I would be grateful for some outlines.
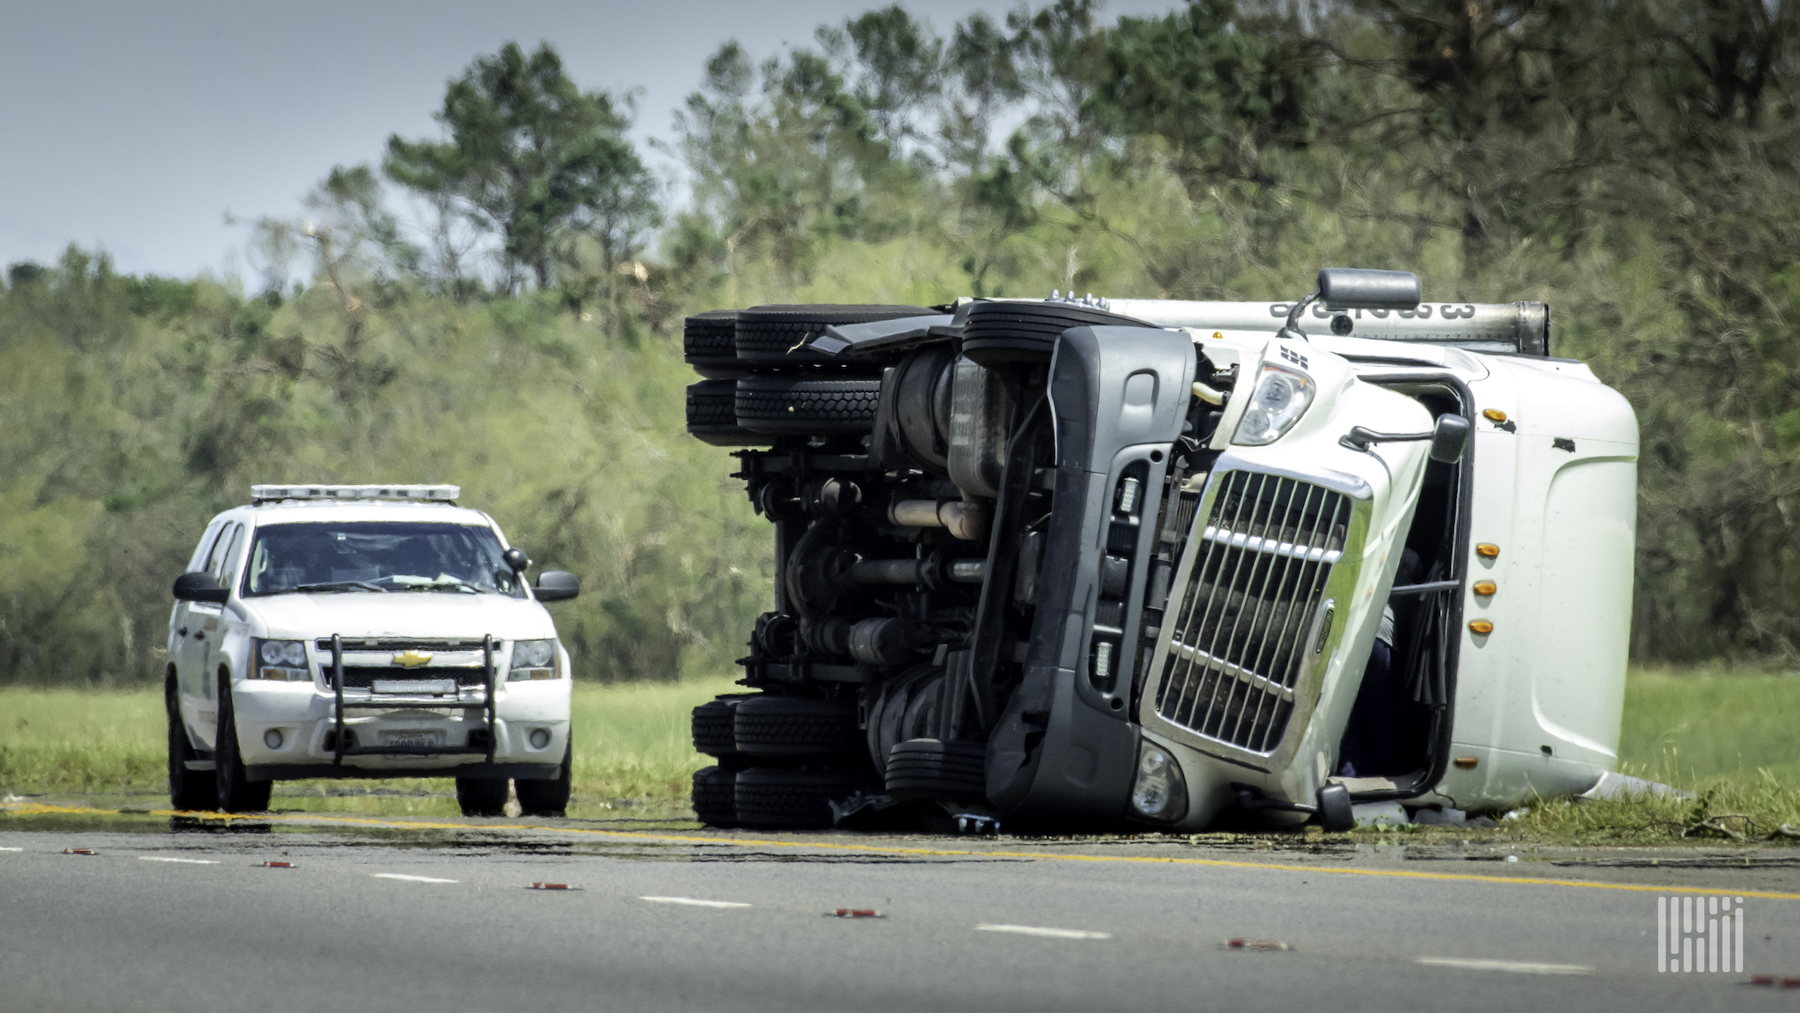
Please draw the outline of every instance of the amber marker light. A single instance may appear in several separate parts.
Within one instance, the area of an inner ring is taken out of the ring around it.
[[[1478,543],[1475,550],[1478,556],[1489,559],[1497,558],[1500,552],[1499,546],[1491,543]]]
[[[1478,757],[1474,756],[1459,756],[1454,759],[1454,765],[1461,769],[1474,769],[1478,764]]]
[[[1469,625],[1470,630],[1477,635],[1485,635],[1489,634],[1493,631],[1494,627],[1492,622],[1485,620],[1474,620]]]
[[[1483,410],[1483,416],[1494,423],[1502,423],[1506,421],[1508,416],[1504,411],[1497,409],[1490,408]]]
[[[1215,331],[1211,336],[1214,339],[1218,340],[1222,340],[1223,338],[1222,332]]]
[[[1473,589],[1474,594],[1481,596],[1491,596],[1495,594],[1497,590],[1497,584],[1493,581],[1480,581],[1474,584]]]

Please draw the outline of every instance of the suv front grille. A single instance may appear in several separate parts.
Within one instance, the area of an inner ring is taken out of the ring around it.
[[[1280,744],[1294,707],[1296,681],[1316,646],[1322,595],[1334,565],[1344,553],[1352,506],[1346,495],[1293,478],[1234,470],[1214,477],[1220,486],[1200,538],[1187,586],[1182,591],[1154,707],[1159,717],[1198,735],[1260,754],[1272,753]]]
[[[485,674],[482,668],[454,667],[422,667],[409,669],[398,667],[345,665],[344,670],[344,688],[367,689],[377,680],[394,681],[456,680],[458,687],[485,686]],[[323,677],[327,685],[331,684],[334,675],[328,661],[323,667]]]

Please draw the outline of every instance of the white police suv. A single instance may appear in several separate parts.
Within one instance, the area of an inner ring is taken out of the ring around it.
[[[379,485],[255,485],[251,504],[223,512],[210,522],[183,574],[174,582],[166,683],[170,789],[175,809],[239,812],[267,809],[274,780],[454,776],[459,803],[467,816],[501,815],[511,779],[525,815],[561,814],[570,793],[570,661],[544,603],[576,597],[579,581],[566,571],[542,571],[535,588],[525,585],[526,553],[509,545],[491,516],[456,504],[457,486]]]

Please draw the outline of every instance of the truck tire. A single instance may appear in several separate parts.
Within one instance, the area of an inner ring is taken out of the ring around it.
[[[504,778],[460,778],[455,778],[455,791],[460,810],[465,817],[503,817],[508,794],[508,780]]]
[[[551,779],[514,779],[513,786],[523,816],[559,818],[565,816],[571,793],[572,781],[572,740],[565,752],[558,776]]]
[[[935,739],[923,738],[896,743],[886,762],[885,785],[888,794],[898,800],[986,801],[986,748],[984,743],[955,741],[946,742]]]
[[[693,774],[691,801],[697,820],[706,825],[718,828],[729,828],[737,825],[735,799],[736,772],[717,766],[708,766],[697,771]]]
[[[1048,361],[1057,340],[1064,331],[1074,327],[1114,325],[1152,327],[1142,321],[1094,308],[1060,303],[1032,303],[985,301],[970,306],[963,330],[963,354],[984,367],[1020,361]]]
[[[218,728],[215,755],[215,786],[219,811],[234,813],[267,810],[272,793],[273,781],[252,782],[247,779],[239,747],[229,674],[221,670],[218,679]]]
[[[686,390],[686,413],[688,434],[706,443],[717,446],[768,446],[773,442],[771,438],[739,427],[736,416],[737,381],[732,379],[710,379],[688,386]]]
[[[928,307],[897,305],[849,305],[816,304],[812,305],[772,305],[755,307],[737,312],[735,347],[737,358],[747,365],[774,366],[799,366],[830,362],[830,358],[796,346],[834,325],[864,323],[915,316],[931,315],[938,312]]]
[[[773,829],[819,829],[833,826],[832,802],[847,798],[859,791],[874,790],[879,784],[870,770],[855,768],[827,769],[796,769],[754,766],[736,775],[734,796],[737,820],[740,826]]]
[[[735,395],[736,424],[743,429],[759,434],[800,436],[861,435],[872,432],[882,383],[879,378],[805,379],[783,376],[756,376],[738,380]]]
[[[181,811],[205,811],[217,809],[218,801],[214,772],[187,770],[186,761],[198,759],[198,754],[192,745],[179,712],[178,689],[175,678],[171,675],[166,684],[165,706],[168,723],[168,759],[171,808]]]
[[[860,756],[866,748],[866,738],[859,727],[857,703],[852,700],[829,700],[761,696],[740,702],[734,717],[734,738],[738,750],[747,756],[770,757]]]
[[[696,751],[724,761],[733,761],[741,756],[735,735],[735,710],[746,700],[755,698],[755,694],[732,694],[718,697],[693,709],[691,719],[691,733]]]
[[[710,311],[687,317],[684,323],[683,348],[685,361],[704,377],[718,379],[747,375],[746,364],[738,359],[735,348],[735,338],[738,313],[730,310]]]

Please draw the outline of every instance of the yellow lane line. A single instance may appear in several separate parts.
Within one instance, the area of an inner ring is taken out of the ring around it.
[[[363,817],[310,814],[239,815],[165,810],[133,810],[131,815],[178,816],[227,822],[304,822],[399,829],[469,831],[508,830],[590,836],[641,841],[737,847],[783,848],[936,857],[1012,858],[1045,861],[1112,863],[1164,864],[1390,878],[1548,886],[1650,893],[1732,894],[1736,896],[1783,900],[1800,900],[1800,893],[1658,885],[1607,883],[1577,880],[1303,865],[1192,858],[927,848],[810,841],[796,841],[506,824],[478,824],[388,820]],[[27,803],[0,806],[0,810],[15,815],[93,815],[114,813],[118,810]]]

